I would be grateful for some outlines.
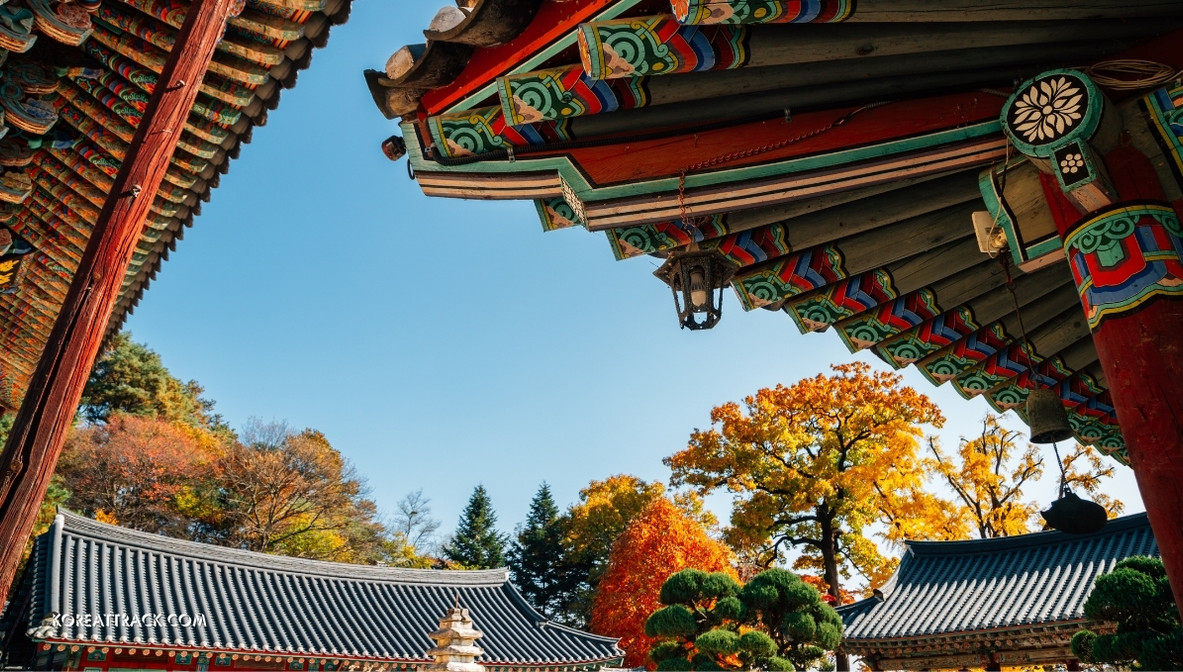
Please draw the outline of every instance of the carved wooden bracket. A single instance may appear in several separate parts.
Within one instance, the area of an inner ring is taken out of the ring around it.
[[[1113,106],[1087,75],[1073,70],[1051,70],[1023,83],[1005,104],[1001,117],[1004,132],[1015,147],[1041,171],[1055,176],[1060,187],[1081,214],[1087,214],[1115,203],[1116,195],[1102,157],[1117,145],[1121,129],[1120,119]]]

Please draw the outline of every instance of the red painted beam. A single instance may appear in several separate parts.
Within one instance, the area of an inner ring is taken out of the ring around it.
[[[897,102],[870,109],[851,107],[793,115],[791,122],[780,119],[754,122],[694,133],[671,133],[668,137],[640,140],[621,139],[589,147],[554,151],[555,155],[567,154],[594,186],[609,186],[702,172],[760,165],[772,162],[820,155],[997,120],[1005,98],[980,91]],[[529,152],[530,158],[548,155],[544,146]],[[623,152],[628,152],[629,161],[620,161]]]
[[[0,460],[0,576],[0,597],[8,594],[19,561],[50,480],[131,259],[156,192],[161,183],[216,46],[223,35],[226,21],[242,0],[194,0],[152,98],[89,239],[88,245],[37,367]]]
[[[427,116],[441,113],[470,94],[491,83],[498,77],[505,74],[506,68],[513,67],[544,49],[564,36],[573,32],[578,25],[586,21],[613,4],[613,0],[568,0],[564,2],[543,2],[534,19],[519,36],[501,46],[476,49],[465,68],[453,82],[426,93],[420,103]],[[569,62],[578,62],[578,55],[574,53]]]

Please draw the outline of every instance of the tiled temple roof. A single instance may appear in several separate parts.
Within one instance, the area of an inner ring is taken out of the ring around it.
[[[1112,520],[1099,532],[1083,535],[1053,532],[967,541],[945,542],[908,542],[896,573],[874,597],[838,608],[845,625],[844,643],[848,651],[857,655],[898,655],[900,649],[938,640],[985,638],[1017,640],[1030,633],[1053,632],[1068,625],[1067,637],[1085,621],[1083,606],[1098,575],[1110,572],[1118,561],[1134,555],[1155,556],[1159,553],[1145,513]]]
[[[109,618],[99,626],[65,626],[40,630],[36,638],[43,641],[227,652],[287,654],[384,662],[425,663],[439,619],[457,602],[469,611],[483,637],[480,644],[486,655],[477,661],[489,665],[559,667],[598,667],[621,659],[614,639],[592,635],[549,622],[530,607],[510,583],[505,569],[470,571],[419,570],[320,562],[212,546],[119,528],[62,511],[51,530],[37,539],[25,592],[28,596],[25,628],[36,628],[46,614],[184,614],[205,617],[205,625],[127,625]]]
[[[978,248],[972,213],[988,210],[1000,226],[1032,216],[1018,206],[1040,185],[1035,167],[1015,158],[1001,132],[999,111],[1017,83],[1051,68],[1084,68],[1100,82],[1115,82],[1106,63],[1117,57],[1159,62],[1166,71],[1183,69],[1183,3],[1166,0],[1050,0],[1018,6],[980,0],[939,3],[905,0],[787,2],[779,0],[459,0],[439,12],[422,43],[398,47],[384,68],[366,71],[372,97],[385,117],[402,119],[401,134],[382,145],[391,158],[405,150],[424,193],[435,196],[534,200],[544,230],[580,229],[604,235],[615,258],[668,257],[694,247],[717,250],[738,269],[730,284],[742,308],[773,310],[805,332],[832,331],[853,351],[869,349],[895,369],[911,365],[936,385],[951,384],[964,398],[983,397],[997,410],[1021,413],[1028,391],[1044,385],[1059,392],[1077,438],[1125,460],[1124,445],[1102,368],[1056,235],[1044,233],[1007,269]],[[1161,82],[1136,90],[1104,89],[1126,115],[1141,115],[1138,98]],[[1135,145],[1150,156],[1163,155],[1155,139],[1133,137]],[[1168,118],[1183,99],[1182,90],[1161,98]],[[1161,160],[1183,171],[1183,151]],[[1183,146],[1183,141],[1164,136],[1164,146]]]
[[[115,177],[189,6],[188,0],[91,0],[71,2],[28,0],[0,5],[0,70],[3,74],[0,96],[4,114],[0,144],[0,362],[0,408],[18,407]],[[171,165],[158,193],[139,196],[153,199],[152,210],[126,276],[107,333],[117,330],[220,180],[256,126],[265,124],[268,112],[277,107],[281,90],[294,86],[299,71],[309,66],[313,49],[325,45],[331,25],[346,21],[352,0],[245,0],[240,13],[231,20],[205,77]]]

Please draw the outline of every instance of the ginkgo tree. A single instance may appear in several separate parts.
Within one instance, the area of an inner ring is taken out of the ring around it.
[[[901,376],[888,372],[874,372],[864,363],[833,365],[833,375],[819,375],[788,386],[761,389],[739,403],[729,402],[711,410],[712,427],[694,431],[686,449],[666,459],[675,486],[687,485],[704,494],[724,489],[733,494],[732,522],[725,535],[734,549],[758,549],[768,567],[796,548],[796,568],[820,570],[830,596],[841,601],[843,580],[858,571],[874,586],[886,580],[895,566],[864,533],[871,524],[905,518],[918,537],[944,536],[937,528],[948,525],[942,500],[923,491],[927,475],[917,448],[925,427],[940,427],[944,419],[936,405],[925,396],[901,384]]]
[[[1029,443],[1021,448],[1021,433],[1004,427],[998,415],[987,414],[983,420],[980,435],[960,440],[956,458],[945,454],[936,439],[929,438],[927,461],[938,481],[954,493],[954,501],[948,509],[948,539],[967,538],[971,532],[981,538],[1007,536],[1031,532],[1038,527],[1040,505],[1024,497],[1024,488],[1041,479],[1045,471],[1045,460],[1038,447]],[[1070,487],[1082,490],[1107,509],[1111,518],[1122,511],[1124,504],[1099,491],[1101,483],[1114,473],[1113,463],[1106,466],[1093,448],[1075,444],[1063,458],[1063,473],[1053,464],[1054,476]],[[905,521],[896,521],[896,530],[901,537],[910,537]]]

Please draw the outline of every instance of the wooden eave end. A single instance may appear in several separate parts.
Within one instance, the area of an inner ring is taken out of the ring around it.
[[[472,54],[473,46],[443,42],[430,42],[426,44],[406,45],[395,52],[388,60],[385,67],[385,76],[390,82],[389,86],[428,89],[450,84],[463,70]]]
[[[392,120],[411,114],[417,110],[420,99],[429,89],[399,86],[389,79],[380,71],[369,69],[363,72],[367,85],[375,104],[385,117]]]
[[[532,21],[541,4],[541,0],[478,0],[464,4],[472,6],[468,9],[446,8],[440,11],[424,34],[429,41],[436,41],[463,44],[480,47],[500,46],[518,36]]]

